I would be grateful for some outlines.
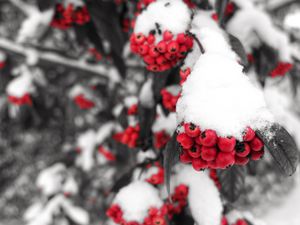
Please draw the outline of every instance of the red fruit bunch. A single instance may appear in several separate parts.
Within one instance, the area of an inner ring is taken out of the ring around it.
[[[178,100],[180,96],[180,93],[179,93],[176,95],[174,95],[165,88],[161,90],[162,102],[163,106],[171,112],[175,112],[176,110],[176,105]]]
[[[181,60],[185,57],[188,52],[192,49],[193,45],[193,38],[187,34],[183,33],[180,33],[176,35],[172,34],[173,33],[167,30],[163,32],[163,36],[162,40],[156,43],[156,39],[154,34],[150,34],[146,35],[141,33],[133,33],[130,38],[130,43],[131,51],[136,54],[142,57],[144,61],[147,66],[146,68],[151,71],[156,72],[164,71],[169,69],[177,64]]]
[[[139,135],[140,130],[140,126],[138,125],[134,126],[129,126],[122,132],[116,133],[113,137],[115,140],[123,144],[128,146],[129,148],[133,148],[137,147]]]
[[[162,166],[158,163],[153,164],[155,165],[149,165],[148,169],[153,167],[157,168],[157,173],[153,174],[148,178],[145,180],[149,183],[155,185],[163,184],[164,182],[164,170]]]
[[[279,62],[276,67],[277,68],[275,68],[270,72],[270,76],[274,78],[274,77],[283,76],[292,69],[293,65],[293,64],[285,62]]]
[[[99,146],[98,149],[98,153],[102,155],[107,161],[114,161],[116,160],[116,156],[110,151],[102,146]]]
[[[167,218],[171,219],[175,214],[179,214],[187,204],[188,188],[185,184],[179,184],[174,190],[174,192],[171,197],[173,202],[172,203],[168,202],[164,203],[160,208],[155,208],[153,207],[148,210],[148,215],[144,219],[143,223],[139,223],[135,221],[126,221],[123,217],[123,212],[119,205],[115,204],[111,205],[109,209],[106,211],[106,215],[114,221],[115,223],[125,225],[166,225],[167,223],[166,218]]]
[[[162,149],[167,143],[170,139],[171,138],[169,134],[168,134],[163,130],[155,133],[154,134],[154,147],[157,149]]]
[[[74,99],[75,104],[81,109],[84,110],[90,109],[94,107],[95,105],[96,104],[92,101],[88,99],[83,95],[85,94],[80,94],[74,97]]]
[[[180,74],[179,74],[181,79],[180,81],[180,85],[181,85],[185,82],[187,78],[190,74],[191,73],[191,69],[190,68],[186,68],[184,69],[180,69]]]
[[[248,225],[247,221],[243,219],[238,219],[235,223],[231,224],[232,225]],[[231,225],[229,223],[226,217],[224,216],[223,215],[220,225]]]
[[[69,28],[74,24],[82,25],[90,21],[90,16],[86,6],[80,6],[74,7],[74,5],[72,4],[68,4],[67,8],[62,4],[56,4],[56,9],[54,17],[51,23],[51,26],[60,29],[64,30]]]
[[[136,104],[134,104],[130,106],[127,110],[127,115],[136,115],[138,111],[138,105]]]
[[[214,130],[209,129],[201,131],[199,126],[197,126],[191,123],[184,123],[184,132],[177,134],[177,141],[180,145],[182,149],[180,160],[183,163],[191,163],[194,169],[198,171],[208,168],[215,169],[224,169],[235,164],[238,165],[246,165],[251,160],[258,160],[264,155],[264,145],[261,139],[256,136],[255,131],[248,127],[244,132],[243,141],[240,142],[233,137],[219,137]]]
[[[24,94],[22,97],[11,96],[13,95],[8,95],[8,100],[11,104],[19,106],[25,105],[32,106],[32,101],[31,97],[29,93]]]

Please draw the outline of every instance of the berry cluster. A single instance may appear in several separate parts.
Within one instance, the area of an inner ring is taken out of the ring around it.
[[[283,76],[292,69],[293,65],[290,63],[283,62],[279,62],[276,67],[277,68],[275,68],[270,72],[270,76],[274,78],[275,77],[279,76]]]
[[[134,104],[130,106],[127,110],[127,115],[136,115],[138,110],[138,105],[136,104]]]
[[[64,30],[69,28],[74,24],[82,25],[90,21],[90,16],[86,6],[78,6],[74,8],[73,4],[69,4],[66,8],[61,4],[57,4],[55,14],[53,19],[51,23],[51,26],[59,29],[63,29]]]
[[[140,126],[138,125],[134,126],[130,126],[126,128],[123,132],[116,133],[113,137],[115,140],[123,144],[128,146],[129,148],[133,148],[137,147],[139,135],[140,130]]]
[[[110,206],[110,208],[106,211],[106,215],[113,220],[116,224],[129,225],[166,225],[167,223],[166,219],[168,218],[170,219],[172,218],[174,214],[179,214],[186,205],[187,203],[188,187],[185,185],[181,184],[175,188],[174,194],[171,197],[173,201],[172,203],[166,203],[162,205],[159,209],[157,208],[150,208],[148,211],[148,215],[144,219],[143,223],[139,223],[135,221],[126,221],[123,217],[123,212],[121,208],[118,204],[114,204]]]
[[[98,149],[98,153],[102,155],[107,161],[114,161],[116,160],[116,156],[110,151],[106,149],[102,146],[99,146]]]
[[[130,38],[130,43],[131,51],[141,56],[147,65],[147,69],[154,72],[164,71],[169,69],[174,66],[182,59],[183,59],[193,46],[193,38],[187,34],[181,33],[175,36],[169,31],[165,31],[163,34],[163,39],[156,44],[155,35],[151,33],[147,36],[141,33],[133,33]]]
[[[81,109],[84,110],[90,109],[94,107],[95,105],[96,104],[92,101],[88,99],[83,95],[85,94],[80,94],[74,97],[74,99],[75,104]]]
[[[30,94],[26,93],[28,94],[24,94],[22,97],[18,97],[9,95],[8,97],[8,101],[13,104],[18,106],[27,105],[32,106],[32,100]]]
[[[180,92],[178,95],[171,95],[173,94],[168,91],[168,90],[164,88],[164,89],[161,90],[161,93],[163,106],[171,112],[175,112],[176,108],[176,105],[178,100],[180,96]]]
[[[170,139],[171,137],[163,130],[155,133],[154,134],[154,147],[157,149],[162,149],[167,143]]]
[[[244,132],[243,141],[241,142],[232,137],[219,137],[214,130],[208,129],[201,132],[200,128],[190,123],[184,123],[184,132],[177,134],[177,141],[180,145],[182,149],[180,157],[181,162],[186,163],[192,163],[193,168],[198,171],[208,168],[215,169],[224,169],[234,164],[239,165],[244,165],[248,163],[249,159],[258,160],[264,155],[264,143],[256,136],[255,131],[248,127]]]
[[[162,166],[158,163],[153,164],[155,165],[149,165],[148,168],[155,166],[158,170],[157,169],[157,173],[153,174],[148,178],[145,180],[149,183],[155,185],[163,184],[164,182],[164,170]]]

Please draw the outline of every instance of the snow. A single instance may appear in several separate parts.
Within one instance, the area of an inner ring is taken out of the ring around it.
[[[134,33],[142,33],[148,35],[150,31],[156,29],[155,23],[159,23],[161,31],[170,30],[175,36],[179,33],[184,33],[189,28],[189,24],[191,19],[191,13],[188,8],[187,5],[180,0],[161,0],[150,4],[137,18],[135,26]],[[156,43],[161,40],[161,36],[156,33]]]
[[[124,105],[128,108],[132,106],[133,105],[138,103],[138,98],[135,96],[127,96],[124,100]]]
[[[142,223],[144,219],[148,214],[148,210],[152,207],[160,208],[163,203],[159,196],[158,191],[154,187],[149,184],[145,182],[140,181],[136,181],[121,189],[116,196],[113,202],[114,203],[119,205],[123,211],[123,216],[126,221],[136,221]]]
[[[66,168],[63,164],[59,163],[56,163],[50,167],[45,169],[41,171],[37,178],[36,185],[41,190],[44,195],[49,196],[54,194],[60,191],[62,186],[63,178],[64,180],[63,173],[65,172]]]
[[[85,171],[90,171],[94,165],[94,160],[95,162],[93,155],[95,149],[96,143],[96,132],[92,130],[89,130],[79,136],[77,142],[77,148],[78,146],[81,150],[81,152],[76,159],[76,165],[80,167]]]
[[[98,130],[96,134],[96,140],[97,144],[101,144],[111,135],[113,131],[116,127],[116,124],[113,122],[108,122],[104,124],[98,129]]]
[[[153,80],[152,77],[149,77],[145,82],[142,87],[140,91],[139,100],[142,106],[144,106],[150,108],[155,104],[152,89]]]
[[[189,186],[188,203],[191,213],[197,224],[206,225],[220,225],[220,220],[221,222],[223,208],[219,192],[213,181],[209,177],[208,173],[204,172],[198,172],[194,170],[191,166],[182,166],[179,170],[176,179],[177,185],[181,184],[185,184]]]
[[[246,50],[249,52],[252,47],[257,47],[257,38],[252,37],[258,35],[259,40],[261,40],[273,48],[278,50],[281,61],[287,62],[291,62],[292,50],[289,41],[288,35],[278,29],[272,22],[271,17],[261,10],[257,8],[252,6],[247,6],[236,12],[233,17],[228,23],[227,28],[228,32],[239,38],[241,42],[245,45]]]
[[[272,116],[268,110],[264,98],[263,93],[258,89],[252,85],[249,79],[242,71],[243,67],[234,60],[221,54],[207,52],[200,57],[191,73],[184,84],[182,90],[182,96],[177,103],[178,124],[182,121],[189,122],[199,125],[202,130],[207,129],[212,129],[216,131],[219,136],[234,136],[242,141],[242,133],[248,125],[255,129],[260,129],[267,125],[267,121],[272,121]],[[217,64],[217,66],[211,66]]]
[[[62,188],[63,192],[66,193],[71,194],[73,195],[78,193],[78,185],[75,179],[73,179],[75,178],[71,176],[67,178]]]
[[[176,113],[169,113],[168,115],[164,115],[161,106],[157,106],[157,114],[158,116],[153,124],[152,128],[152,132],[158,132],[164,130],[170,135],[172,135],[174,131],[175,131],[177,126],[176,123]]]
[[[298,11],[291,14],[288,14],[284,19],[284,23],[286,27],[298,29],[300,29],[300,25],[299,20],[300,22],[300,12]]]

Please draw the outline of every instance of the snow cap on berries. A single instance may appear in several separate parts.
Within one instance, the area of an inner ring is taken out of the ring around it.
[[[254,129],[259,129],[266,125],[266,121],[272,121],[272,116],[266,106],[262,92],[251,84],[248,78],[242,71],[243,68],[234,60],[221,54],[211,53],[207,52],[199,58],[193,70],[184,84],[182,91],[182,95],[177,104],[177,108],[178,122],[190,122],[200,126],[203,129],[212,129],[216,131],[219,136],[233,136],[242,141],[242,134],[246,127],[249,126]]]
[[[126,221],[136,221],[142,224],[144,219],[148,214],[148,210],[153,207],[160,208],[163,204],[162,200],[160,199],[158,191],[151,185],[146,182],[136,181],[124,187],[119,191],[114,200],[113,203],[119,205],[123,212],[123,216]]]
[[[151,30],[155,30],[156,26],[155,24],[159,25],[161,30],[163,31],[167,30],[171,32],[175,35],[179,33],[184,33],[189,28],[189,24],[191,19],[191,13],[187,6],[183,1],[179,0],[161,0],[150,4],[138,17],[136,21],[135,26],[134,33],[142,33],[147,36]],[[162,37],[156,36],[156,44],[160,41]]]
[[[213,181],[206,172],[200,173],[196,171],[190,166],[178,166],[178,173],[176,178],[176,184],[184,184],[189,187],[188,204],[190,208],[193,217],[198,224],[205,225],[219,225],[221,220],[223,208],[219,192]]]

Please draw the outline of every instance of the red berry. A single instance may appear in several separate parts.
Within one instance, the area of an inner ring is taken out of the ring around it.
[[[165,53],[167,49],[167,46],[165,41],[161,41],[157,44],[157,48],[158,52],[163,53]]]
[[[179,142],[184,149],[188,149],[192,147],[194,143],[193,139],[186,134],[185,133],[181,133],[177,135],[177,142]]]
[[[155,62],[155,58],[154,58],[149,55],[145,55],[147,56],[143,56],[145,57],[143,58],[145,63],[148,64],[154,64]]]
[[[186,46],[182,45],[183,46],[180,46],[178,54],[179,57],[183,57],[187,54],[188,50]]]
[[[208,165],[209,168],[214,169],[218,169],[218,167],[215,160],[211,161],[207,161]]]
[[[160,66],[160,70],[163,71],[170,69],[172,67],[171,64],[167,63],[164,64]]]
[[[151,34],[147,37],[147,40],[148,44],[153,44],[155,41],[155,36]]]
[[[146,40],[145,36],[141,33],[139,33],[135,35],[135,41],[137,44],[141,44]]]
[[[165,225],[166,223],[163,217],[161,216],[157,216],[152,219],[154,220],[152,220],[154,225]]]
[[[264,150],[260,150],[262,151],[252,151],[250,155],[252,160],[256,161],[257,160],[261,159],[264,154]]]
[[[179,46],[177,42],[176,41],[172,41],[168,44],[167,48],[169,53],[174,54],[178,52],[179,50]]]
[[[173,36],[172,32],[169,31],[165,31],[163,34],[163,39],[164,41],[168,41],[172,40]]]
[[[164,65],[167,61],[163,55],[160,55],[160,56],[156,58],[156,63],[159,65]]]
[[[196,158],[198,159],[193,159],[192,161],[192,165],[194,169],[198,171],[201,170],[202,170],[208,167],[208,166],[207,162],[206,162],[200,158]]]
[[[240,219],[236,221],[235,224],[236,225],[248,225],[248,224],[244,219]]]
[[[244,133],[243,140],[249,142],[247,141],[251,141],[255,136],[255,131],[249,127],[247,127]]]
[[[195,145],[188,150],[188,154],[193,158],[199,158],[201,154],[201,147],[199,145]]]
[[[184,44],[186,40],[186,35],[184,33],[180,33],[179,35],[178,33],[176,40],[178,43],[179,44]]]
[[[240,157],[245,157],[250,153],[251,149],[249,145],[249,144],[242,142],[237,142],[235,148],[236,155]]]
[[[198,138],[199,143],[200,143],[204,146],[211,147],[215,145],[216,145],[217,141],[217,135],[215,131],[208,129],[201,133],[201,134]]]
[[[139,51],[138,45],[134,44],[130,44],[130,48],[133,53],[138,53]]]
[[[258,137],[256,137],[250,142],[250,146],[253,151],[259,151],[263,148],[264,144]]]
[[[191,123],[185,123],[184,126],[185,133],[189,136],[194,138],[195,137],[199,136],[201,131],[200,131],[199,127]]]
[[[188,36],[185,41],[185,44],[187,47],[189,49],[193,47],[193,38]]]
[[[182,151],[182,153],[180,155],[180,161],[183,163],[188,164],[186,163],[191,163],[192,162],[192,158],[191,157],[187,152],[188,151]]]
[[[231,153],[219,152],[216,159],[216,165],[220,168],[226,169],[225,168],[230,166],[234,164],[235,162],[234,154]]]
[[[145,44],[144,44],[140,46],[139,47],[139,54],[142,55],[146,55],[147,54],[149,50],[149,46]]]
[[[153,65],[149,65],[145,68],[147,68],[147,70],[155,72],[158,72],[159,70],[159,66],[155,64],[151,64]]]
[[[219,225],[229,225],[226,217],[224,216],[223,215],[221,222],[221,224]]]
[[[176,57],[176,55],[168,53],[167,51],[164,55],[167,60],[171,61],[175,59]]]
[[[155,58],[159,56],[160,54],[155,46],[152,46],[151,48],[150,46],[149,53],[150,56]]]
[[[240,157],[236,155],[235,158],[235,164],[240,165],[245,165],[249,162],[249,158],[245,157]]]
[[[232,152],[234,149],[236,143],[236,139],[233,137],[219,137],[218,142],[218,146],[221,151],[226,152]]]
[[[212,161],[216,159],[217,153],[217,148],[213,147],[210,147],[202,146],[201,153],[201,158],[206,161]]]

